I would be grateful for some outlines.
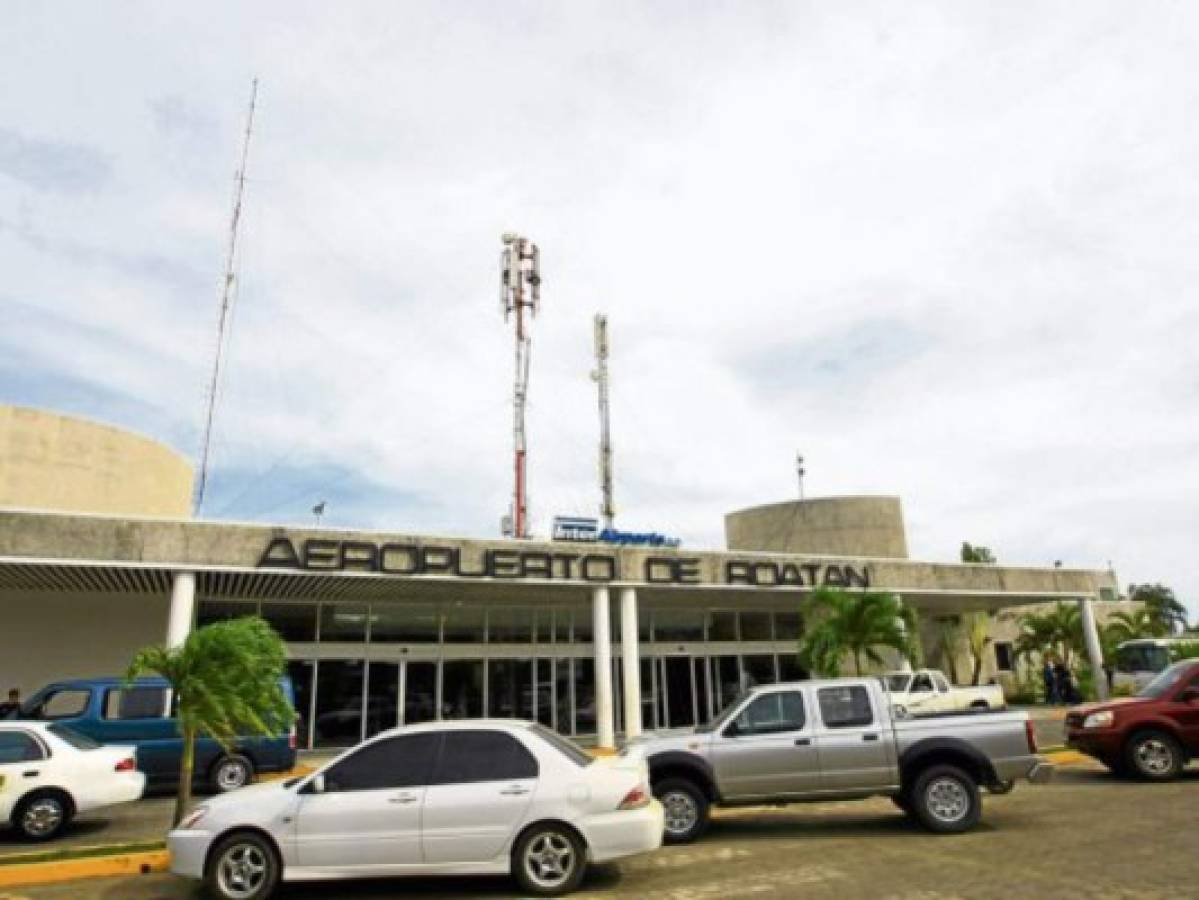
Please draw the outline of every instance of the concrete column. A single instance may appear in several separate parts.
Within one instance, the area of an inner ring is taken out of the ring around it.
[[[1083,635],[1092,671],[1097,695],[1100,700],[1108,700],[1109,694],[1106,672],[1103,667],[1103,655],[1091,597],[1084,597],[1079,599],[1080,616]]]
[[[593,591],[593,626],[597,743],[600,748],[613,749],[615,744],[610,623],[610,602],[608,587],[595,587]]]
[[[621,616],[622,666],[624,697],[624,716],[626,741],[642,735],[641,699],[638,630],[638,607],[636,590],[631,587],[626,587],[621,590]]]
[[[173,576],[166,640],[166,645],[170,648],[176,648],[184,643],[191,630],[194,619],[196,578],[195,574],[190,572],[176,572]]]

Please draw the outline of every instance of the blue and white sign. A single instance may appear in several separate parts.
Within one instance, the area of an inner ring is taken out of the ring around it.
[[[565,516],[557,516],[553,519],[552,536],[555,541],[598,542],[627,546],[641,546],[674,548],[680,546],[681,541],[677,538],[669,537],[656,532],[639,532],[623,531],[611,528],[600,529],[598,520],[593,518]]]

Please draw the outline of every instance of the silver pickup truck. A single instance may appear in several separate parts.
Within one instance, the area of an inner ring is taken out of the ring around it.
[[[1024,712],[955,713],[916,718],[893,718],[888,698],[879,680],[858,678],[776,684],[754,688],[733,702],[711,723],[686,733],[651,735],[635,740],[632,745],[648,759],[653,790],[665,808],[665,842],[686,844],[706,830],[710,807],[867,798],[884,794],[932,832],[955,833],[971,829],[981,817],[981,787],[1006,792],[1018,777],[1041,783],[1052,776],[1053,767],[1038,756],[1032,725]]]

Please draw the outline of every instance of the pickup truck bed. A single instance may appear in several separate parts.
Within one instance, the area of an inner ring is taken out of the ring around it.
[[[1031,724],[1024,712],[984,711],[894,719],[882,683],[872,679],[835,679],[757,687],[733,703],[708,726],[686,733],[647,737],[636,743],[649,762],[653,787],[666,810],[666,841],[678,843],[692,840],[703,832],[710,807],[891,796],[899,807],[933,831],[949,833],[967,830],[980,819],[982,788],[1006,792],[1016,779],[1047,780],[1053,771],[1037,754]]]

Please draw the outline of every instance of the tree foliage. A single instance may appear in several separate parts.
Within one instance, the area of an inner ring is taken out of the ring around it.
[[[977,612],[969,615],[964,622],[967,644],[973,664],[972,683],[975,686],[979,685],[987,647],[993,643],[991,632],[992,619],[988,612]]]
[[[1021,631],[1014,644],[1015,651],[1018,656],[1031,660],[1034,656],[1044,659],[1051,655],[1059,656],[1068,668],[1075,654],[1081,655],[1085,652],[1080,613],[1076,605],[1058,601],[1051,610],[1026,614],[1020,619]]]
[[[805,666],[818,675],[830,677],[838,674],[842,658],[848,653],[853,661],[855,674],[861,675],[864,661],[881,666],[885,661],[878,651],[884,647],[892,648],[909,660],[914,656],[917,643],[915,615],[893,595],[874,593],[852,593],[831,588],[818,588],[811,596],[808,608],[815,614],[808,617],[809,626],[800,641],[799,654]]]
[[[1170,635],[1182,632],[1186,629],[1188,611],[1185,605],[1175,597],[1173,590],[1166,585],[1156,584],[1129,585],[1129,600],[1144,603],[1145,608],[1156,627],[1162,629],[1162,634]]]
[[[213,623],[193,631],[181,647],[149,646],[137,652],[126,674],[129,681],[145,673],[155,673],[169,682],[176,703],[178,727],[184,743],[174,821],[180,822],[190,801],[194,767],[195,740],[201,736],[211,737],[228,750],[239,735],[278,735],[288,730],[296,716],[279,682],[286,670],[286,647],[280,637],[258,616]]]
[[[980,545],[973,545],[968,542],[963,542],[960,551],[960,560],[964,563],[995,564],[997,560],[991,550],[987,547]]]

